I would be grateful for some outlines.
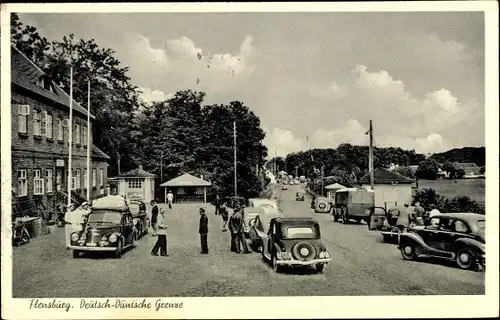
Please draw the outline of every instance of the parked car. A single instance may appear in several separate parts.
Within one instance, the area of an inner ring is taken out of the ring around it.
[[[332,213],[335,222],[341,219],[344,224],[348,223],[350,219],[353,219],[359,223],[364,219],[368,225],[369,224],[370,215],[375,204],[374,191],[361,188],[344,188],[336,191],[335,196],[335,207]]]
[[[70,249],[72,250],[74,258],[78,258],[82,252],[94,251],[109,252],[113,252],[116,259],[122,257],[123,250],[134,246],[137,238],[137,234],[133,224],[133,218],[130,212],[128,202],[122,196],[110,195],[94,200],[92,204],[92,209],[87,219],[88,219],[82,231],[72,233]]]
[[[329,213],[331,209],[331,207],[330,202],[329,202],[327,197],[317,197],[315,200],[314,207],[314,211],[317,213]]]
[[[319,223],[314,218],[287,218],[281,217],[271,219],[267,234],[262,234],[262,255],[264,259],[270,261],[273,267],[276,272],[281,272],[284,266],[300,265],[301,266],[314,266],[318,272],[322,272],[326,264],[331,260],[330,255],[321,239]]]
[[[245,200],[243,197],[237,196],[233,196],[231,197],[227,197],[222,201],[226,202],[227,206],[232,209],[235,209],[237,205],[238,206],[243,207],[245,206]]]
[[[288,190],[288,188],[286,184],[283,184],[281,189],[284,190]]]
[[[283,214],[275,213],[269,213],[265,214],[259,214],[249,221],[249,237],[251,244],[252,248],[256,251],[261,252],[262,250],[262,238],[267,234],[265,233],[269,230],[270,222],[273,218],[281,217]]]
[[[407,232],[401,233],[399,241],[399,248],[402,255],[405,260],[414,260],[423,255],[432,256],[456,261],[457,265],[463,269],[484,268],[485,264],[485,216],[480,214],[472,213],[447,213],[435,215],[431,218],[427,226],[419,226],[411,228]]]
[[[132,215],[133,219],[133,224],[137,232],[137,239],[147,234],[149,225],[149,219],[146,210],[146,205],[143,201],[139,200],[130,200],[129,205],[129,209]]]
[[[296,201],[305,201],[305,193],[303,192],[296,192]]]

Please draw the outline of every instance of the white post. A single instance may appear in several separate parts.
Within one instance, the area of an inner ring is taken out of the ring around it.
[[[235,198],[237,195],[237,148],[236,143],[237,145],[236,134],[236,121],[234,121],[233,124],[234,145],[234,190]]]
[[[91,133],[90,110],[90,79],[88,82],[88,86],[87,117],[87,201],[91,201],[91,185],[89,177],[90,177],[91,169],[91,148],[92,150],[91,141]]]
[[[369,163],[370,181],[370,185],[372,190],[374,190],[374,170],[373,166],[374,164],[373,145],[373,131],[372,120],[370,120],[369,134],[370,136],[369,155]]]
[[[167,189],[165,186],[164,191],[164,195],[165,203],[167,203]]]
[[[206,203],[206,195],[207,197],[206,191],[206,187],[202,187],[204,188],[204,203]]]
[[[69,134],[68,141],[69,154],[68,155],[68,208],[71,204],[71,200],[72,180],[72,128],[73,106],[73,68],[74,67],[70,66],[70,98],[69,105],[70,111],[68,123]]]

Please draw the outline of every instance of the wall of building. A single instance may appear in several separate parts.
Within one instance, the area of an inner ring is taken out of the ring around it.
[[[58,130],[57,119],[69,119],[69,109],[63,107],[48,101],[41,101],[37,98],[28,96],[27,93],[14,90],[12,94],[12,102],[11,106],[12,114],[12,186],[17,195],[19,190],[18,175],[18,169],[27,169],[28,196],[18,197],[16,201],[25,201],[31,199],[40,199],[49,211],[53,211],[58,199],[56,195],[57,187],[56,178],[58,169],[62,171],[62,178],[60,190],[67,193],[68,166],[68,128],[64,128],[64,140],[58,140]],[[81,134],[82,143],[73,145],[72,164],[72,169],[80,169],[81,181],[81,187],[74,191],[86,198],[86,191],[84,187],[83,172],[86,167],[87,146],[83,142],[83,135]],[[105,159],[92,158],[91,169],[96,169],[96,186],[91,189],[91,197],[97,197],[104,191],[107,184],[107,163]],[[42,136],[34,137],[34,119],[33,112],[35,108],[38,112],[45,111],[53,117],[52,128],[52,139]],[[18,104],[25,104],[31,106],[27,118],[26,134],[19,133],[18,110]],[[41,176],[44,180],[44,195],[34,195],[34,169],[41,169]],[[87,125],[86,116],[73,112],[73,125],[78,124],[82,127]],[[47,169],[52,169],[52,192],[47,192]],[[64,160],[64,167],[57,167],[58,160]],[[103,169],[103,182],[100,181],[99,169]],[[92,136],[90,132],[91,141],[92,146]]]
[[[388,209],[395,205],[402,205],[405,203],[410,203],[412,198],[412,193],[411,184],[375,184],[374,188],[375,196],[375,207],[384,207]],[[370,185],[362,185],[363,188],[371,189]]]

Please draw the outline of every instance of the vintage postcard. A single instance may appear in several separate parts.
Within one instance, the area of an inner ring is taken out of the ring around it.
[[[284,3],[3,4],[1,12],[1,107],[2,319],[157,319],[348,318],[499,317],[498,88],[498,4],[492,1],[432,2]]]

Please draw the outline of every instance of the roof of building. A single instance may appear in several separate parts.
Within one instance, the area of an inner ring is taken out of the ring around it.
[[[387,169],[378,167],[373,171],[374,177],[374,184],[384,184],[403,183],[410,184],[414,182],[414,180],[404,176],[395,172],[390,171]],[[370,173],[366,173],[359,181],[359,183],[364,184],[370,184]]]
[[[325,187],[325,189],[330,190],[335,190],[344,188],[346,187],[338,183],[334,183],[334,184],[329,185]]]
[[[165,182],[160,185],[160,187],[187,187],[191,186],[192,187],[211,186],[211,183],[200,178],[194,176],[188,173],[184,173],[184,174],[169,181]]]
[[[139,165],[139,167],[135,169],[129,171],[125,173],[119,175],[118,177],[130,177],[149,178],[154,178],[159,177],[155,174],[153,174],[144,170],[143,169],[142,165]]]
[[[109,160],[110,158],[109,156],[97,147],[94,144],[92,147],[92,157],[95,158],[99,158]]]
[[[35,63],[30,60],[21,52],[16,48],[12,46],[11,49],[11,79],[12,83],[17,85],[38,95],[44,97],[69,108],[70,96],[61,88],[51,80],[49,80],[53,90],[48,90],[37,84],[41,77],[48,77]],[[73,99],[73,110],[87,116],[87,110],[84,108]],[[90,113],[90,118],[95,119],[95,117]]]

